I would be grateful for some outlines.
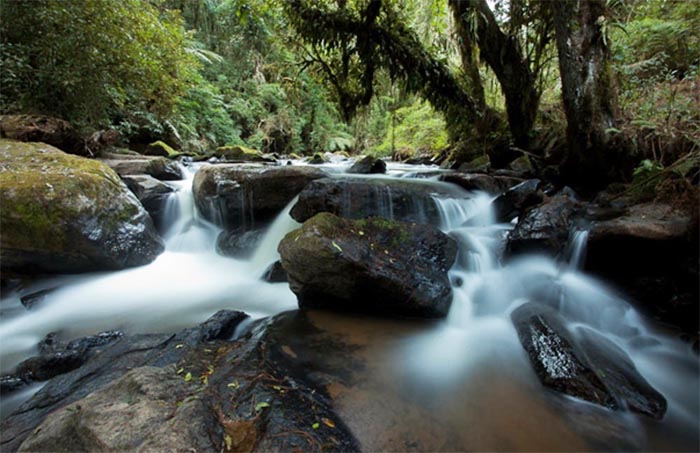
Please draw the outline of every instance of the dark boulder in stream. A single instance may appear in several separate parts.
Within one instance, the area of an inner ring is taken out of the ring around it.
[[[229,231],[237,229],[250,229],[264,225],[271,220],[300,192],[313,180],[327,176],[324,171],[315,167],[292,166],[271,166],[248,164],[220,164],[203,167],[196,174],[193,184],[193,191],[197,208],[204,218]]]
[[[455,194],[449,192],[449,185],[441,185],[427,181],[417,180],[410,181],[384,178],[374,179],[358,177],[326,178],[313,181],[299,194],[299,201],[295,204],[290,213],[295,220],[302,223],[320,212],[327,212],[344,218],[357,219],[372,217],[381,217],[399,221],[438,224],[440,220],[440,215],[436,204],[432,197],[436,195],[450,196]]]
[[[303,450],[357,451],[359,447],[355,439],[332,409],[326,389],[306,378],[293,350],[279,334],[291,314],[257,322],[238,340],[226,342],[245,315],[239,312],[221,311],[203,325],[172,335],[138,335],[117,341],[80,368],[52,380],[2,424],[2,451],[62,451],[169,450],[175,447],[200,451],[280,451]]]
[[[586,400],[611,409],[628,409],[655,419],[661,419],[666,411],[667,404],[665,398],[653,388],[649,384],[639,373],[628,355],[610,340],[587,328],[579,328],[573,333],[565,326],[565,321],[551,308],[537,303],[527,303],[514,311],[511,316],[521,343],[528,355],[535,371],[543,385],[565,394]]]
[[[279,243],[279,250],[283,267],[287,271],[291,289],[297,295],[300,307],[351,311],[398,316],[437,318],[446,316],[450,306],[452,293],[447,274],[456,257],[457,245],[454,240],[430,225],[404,223],[375,218],[360,220],[347,220],[328,213],[321,213],[305,222],[301,228],[290,233]]]
[[[353,164],[347,171],[348,173],[355,174],[381,174],[386,173],[387,168],[386,163],[382,160],[372,156],[368,155],[360,159]]]
[[[582,204],[568,195],[558,195],[545,199],[543,203],[530,208],[520,217],[514,229],[509,236],[506,250],[509,255],[513,255],[525,253],[544,253],[553,256],[559,256],[563,254],[569,241],[570,232],[583,208]]]
[[[449,172],[440,176],[440,180],[457,185],[468,191],[481,191],[486,192],[492,195],[499,195],[516,185],[522,182],[522,179],[512,177],[491,175],[484,173]]]
[[[530,179],[514,186],[498,197],[493,202],[497,222],[509,222],[523,213],[527,208],[541,203],[544,199],[544,194],[542,190],[542,182],[538,179]]]
[[[2,207],[0,214],[2,236],[0,251],[2,272],[24,274],[82,272],[123,268],[147,264],[163,251],[164,245],[149,216],[137,199],[110,168],[97,161],[67,154],[49,145],[0,140],[0,200]]]

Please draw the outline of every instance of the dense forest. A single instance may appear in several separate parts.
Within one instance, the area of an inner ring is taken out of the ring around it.
[[[0,451],[699,451],[700,443],[700,3],[696,0],[0,0]]]
[[[241,144],[270,153],[307,155],[340,151],[406,158],[423,157],[445,160],[453,167],[487,155],[497,167],[526,154],[543,170],[560,169],[566,181],[600,188],[601,184],[674,171],[698,150],[698,77],[700,16],[695,1],[602,1],[554,7],[550,1],[368,1],[178,0],[109,2],[87,0],[83,2],[37,1],[30,8],[23,2],[3,1],[2,39],[1,102],[3,113],[36,112],[60,117],[78,125],[85,134],[106,129],[117,130],[124,142],[138,144],[162,140],[184,152],[207,153],[218,146]]]

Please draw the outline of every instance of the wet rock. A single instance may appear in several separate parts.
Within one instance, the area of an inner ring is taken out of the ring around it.
[[[509,222],[523,213],[527,208],[541,203],[544,199],[544,195],[541,189],[542,184],[539,179],[530,179],[514,186],[498,197],[493,201],[493,205],[497,221],[502,222]]]
[[[552,308],[536,303],[527,303],[514,311],[511,316],[521,343],[527,353],[537,375],[544,385],[562,393],[580,398],[611,409],[628,409],[655,419],[662,419],[666,409],[666,401],[639,373],[629,357],[615,344],[589,329],[578,329],[574,334],[565,327],[563,319]]]
[[[246,231],[241,229],[233,231],[222,231],[217,238],[216,247],[217,252],[222,255],[242,259],[247,258],[253,253],[264,236],[265,230],[259,229]]]
[[[664,203],[646,203],[631,206],[620,215],[619,210],[613,218],[609,215],[591,223],[589,233],[585,269],[619,286],[648,313],[664,321],[678,326],[691,333],[698,331],[700,288],[697,229],[693,224],[691,216]]]
[[[321,213],[306,222],[301,228],[290,233],[279,243],[279,250],[283,267],[287,271],[291,289],[297,296],[301,308],[320,308],[401,316],[437,318],[446,316],[451,302],[452,293],[447,272],[455,260],[457,248],[455,241],[431,226],[389,221],[377,218],[362,220],[347,220],[328,213]]]
[[[34,292],[20,297],[20,302],[27,310],[31,310],[36,308],[45,298],[49,294],[56,290],[55,286],[54,288],[49,288]]]
[[[3,386],[3,392],[15,391],[30,383],[44,381],[73,370],[83,365],[90,357],[99,352],[99,348],[120,339],[124,334],[119,331],[107,331],[98,334],[77,339],[66,344],[59,340],[56,333],[49,333],[38,345],[40,355],[28,359],[19,364],[13,374],[2,376],[1,380],[8,384]],[[15,384],[11,388],[9,383]]]
[[[303,222],[321,212],[328,212],[341,217],[352,219],[358,219],[370,217],[381,217],[399,221],[437,224],[440,220],[439,212],[432,196],[433,194],[450,195],[449,189],[426,181],[408,181],[397,179],[388,179],[376,180],[364,178],[351,177],[349,178],[326,178],[313,181],[299,194],[299,199],[289,214],[299,222]]]
[[[139,449],[159,451],[169,449],[174,445],[187,446],[197,451],[204,451],[211,446],[199,432],[200,424],[213,425],[215,421],[213,414],[207,414],[202,401],[192,397],[193,391],[172,366],[163,368],[151,367],[138,367],[114,382],[82,399],[50,414],[37,430],[20,445],[19,451],[52,451],[61,452],[84,451],[132,451]],[[197,426],[191,422],[197,416]]]
[[[470,173],[453,172],[441,175],[440,180],[458,185],[464,189],[470,191],[482,191],[494,195],[501,194],[522,181],[522,179],[504,176],[495,176],[482,173]]]
[[[20,390],[30,383],[20,376],[14,374],[9,375],[4,375],[0,376],[0,397],[16,391]]]
[[[66,154],[48,145],[0,140],[0,200],[2,204],[0,222],[3,234],[0,248],[2,272],[31,275],[39,273],[71,273],[123,268],[147,264],[163,251],[164,245],[149,216],[135,197],[111,169],[97,161]]]
[[[586,356],[611,393],[622,402],[623,406],[634,412],[659,420],[664,416],[667,406],[665,398],[648,383],[638,372],[630,357],[614,343],[591,329],[579,328],[577,334],[579,343]]]
[[[130,190],[134,193],[151,217],[156,227],[159,231],[163,231],[168,225],[164,225],[164,218],[166,201],[175,190],[173,187],[158,180],[148,175],[123,175],[122,179]]]
[[[75,128],[68,122],[61,119],[40,115],[24,115],[0,115],[0,137],[25,142],[41,142],[55,147],[67,153],[85,156],[90,154],[84,142]]]
[[[327,175],[322,170],[312,167],[221,164],[201,168],[196,174],[193,185],[193,191],[197,208],[204,218],[230,231],[238,229],[249,230],[263,225],[272,220],[309,182]]]
[[[569,241],[570,230],[574,225],[578,215],[583,209],[583,205],[567,196],[556,196],[545,200],[542,204],[531,208],[523,215],[519,219],[514,229],[509,236],[506,251],[508,255],[513,255],[532,252],[548,254],[554,256],[561,256],[564,252]]]
[[[261,279],[269,283],[275,283],[288,282],[288,278],[287,273],[284,269],[282,265],[281,261],[278,260],[269,266],[262,275]]]
[[[119,176],[145,174],[164,181],[183,179],[183,173],[179,164],[164,157],[140,156],[133,156],[125,155],[117,159],[112,158],[106,159],[101,159],[102,162],[114,170]]]
[[[355,162],[347,171],[348,173],[355,174],[381,174],[386,173],[386,163],[382,160],[372,156],[367,155]]]
[[[29,450],[73,451],[78,447],[88,450],[167,450],[178,444],[201,451],[268,451],[295,450],[308,451],[320,448],[343,451],[359,450],[357,442],[331,407],[330,398],[324,389],[308,379],[301,364],[287,353],[290,349],[280,331],[297,315],[288,313],[269,320],[258,321],[243,338],[229,343],[204,335],[199,343],[187,343],[185,332],[172,336],[142,335],[116,343],[94,359],[101,361],[102,368],[94,369],[92,374],[84,375],[71,396],[62,395],[54,385],[63,378],[79,378],[80,369],[51,381],[21,409],[2,423],[2,451]],[[125,366],[126,356],[131,357],[132,370]],[[45,401],[50,394],[53,398],[64,397],[59,401]],[[49,403],[50,407],[39,406],[40,402]],[[105,363],[103,355],[113,359]],[[131,348],[124,348],[131,341]]]
[[[562,393],[580,398],[613,409],[618,409],[619,405],[590,365],[582,352],[577,349],[574,341],[558,315],[553,309],[539,304],[528,303],[515,310],[511,316],[521,343],[526,352],[539,379],[544,385]]]
[[[201,325],[173,334],[143,334],[120,338],[95,351],[81,366],[67,373],[56,376],[46,383],[30,400],[26,402],[0,424],[0,447],[4,451],[16,451],[20,445],[37,427],[49,413],[83,398],[95,391],[104,387],[133,369],[145,366],[163,367],[177,363],[187,357],[192,357],[192,375],[196,373],[194,362],[205,372],[208,365],[202,365],[202,361],[210,360],[216,355],[216,348],[211,346],[213,341],[228,340],[233,334],[236,328],[247,315],[241,312],[221,310]]]

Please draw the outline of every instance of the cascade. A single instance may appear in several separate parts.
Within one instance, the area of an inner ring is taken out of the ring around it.
[[[491,205],[492,197],[482,193],[473,193],[422,177],[415,167],[390,165],[388,174],[374,179],[403,177],[410,183],[450,187],[432,198],[441,218],[436,226],[456,240],[459,247],[457,258],[449,274],[453,287],[453,304],[446,321],[387,352],[392,366],[397,368],[410,384],[449,396],[455,387],[481,368],[505,370],[529,389],[541,389],[510,320],[510,314],[525,302],[546,300],[554,304],[570,329],[591,328],[627,352],[642,375],[668,399],[669,408],[663,423],[691,431],[699,416],[697,358],[679,341],[650,326],[619,294],[580,270],[584,261],[587,231],[573,231],[568,262],[560,263],[544,256],[530,255],[506,261],[502,259],[505,238],[514,225],[497,223]],[[284,235],[300,225],[288,216],[296,198],[272,222],[250,259],[240,260],[217,255],[214,244],[221,229],[199,217],[193,201],[192,182],[197,166],[185,168],[186,180],[171,183],[178,189],[166,203],[166,251],[149,265],[117,272],[57,277],[40,281],[11,294],[3,295],[0,324],[0,342],[3,354],[2,371],[6,372],[33,352],[37,343],[49,332],[59,331],[68,338],[118,328],[131,332],[173,331],[202,321],[218,309],[240,309],[257,318],[297,308],[296,298],[285,283],[268,284],[258,279],[267,266],[279,258],[276,246]],[[30,313],[20,305],[19,296],[48,288],[56,288]],[[374,195],[381,212],[390,219],[394,213],[390,189],[380,187]],[[343,177],[339,164],[328,164],[336,177]],[[623,415],[621,420],[628,429],[640,429]],[[417,203],[412,208],[418,212],[426,207]],[[31,392],[28,388],[20,397],[25,398]]]

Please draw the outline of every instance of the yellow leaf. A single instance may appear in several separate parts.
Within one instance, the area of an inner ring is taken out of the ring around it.
[[[185,382],[188,382],[192,380],[192,375],[189,371],[185,376],[184,378]]]
[[[323,417],[322,420],[323,423],[327,426],[331,428],[335,428],[336,425],[335,425],[333,421],[327,418]]]
[[[230,435],[226,434],[224,437],[224,441],[226,446],[226,450],[232,450],[233,440]]]

